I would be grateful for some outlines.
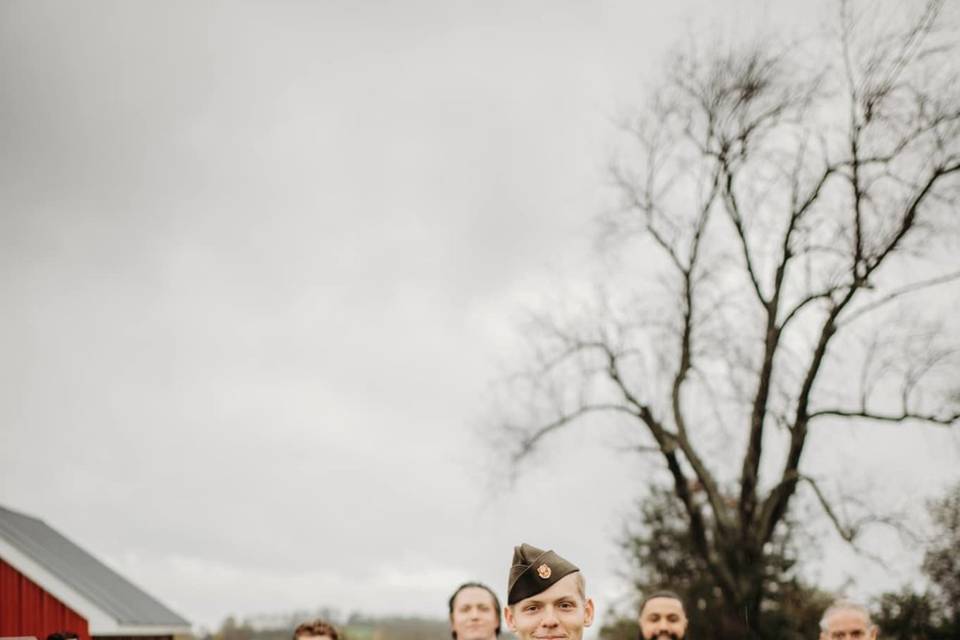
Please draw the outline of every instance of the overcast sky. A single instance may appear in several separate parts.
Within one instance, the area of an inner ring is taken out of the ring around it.
[[[214,628],[229,613],[244,615],[326,605],[349,611],[443,616],[448,592],[466,578],[480,578],[503,592],[513,544],[552,547],[582,566],[602,609],[625,592],[614,540],[648,470],[612,450],[607,439],[575,430],[555,440],[527,465],[513,491],[493,491],[495,461],[477,433],[500,363],[509,358],[523,309],[553,284],[576,282],[590,265],[594,220],[605,204],[603,170],[615,137],[614,116],[639,99],[667,49],[696,32],[744,35],[780,24],[811,30],[822,15],[785,1],[561,2],[55,2],[7,0],[0,10],[0,504],[44,519],[198,625]],[[858,451],[857,469],[876,469],[896,478],[906,504],[955,478],[960,449],[955,434],[932,430],[908,450],[891,427],[868,442],[856,429],[811,446],[825,465],[845,466],[835,450]],[[901,579],[838,554],[814,568],[827,588],[854,573],[860,594]]]

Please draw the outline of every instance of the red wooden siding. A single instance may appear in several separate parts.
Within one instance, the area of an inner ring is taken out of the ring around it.
[[[90,640],[88,625],[86,620],[5,562],[0,558],[0,636],[35,636],[40,640],[44,640],[48,634],[61,631],[75,631],[82,640]]]

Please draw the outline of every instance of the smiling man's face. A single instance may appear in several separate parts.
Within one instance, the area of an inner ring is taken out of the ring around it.
[[[686,636],[687,620],[682,603],[677,599],[670,597],[652,597],[644,605],[639,618],[642,640],[658,640],[662,639],[675,640],[682,640]]]
[[[571,573],[555,583],[544,591],[505,608],[504,613],[507,624],[520,640],[582,640],[584,628],[591,625],[594,617],[594,603],[581,592],[578,573]]]

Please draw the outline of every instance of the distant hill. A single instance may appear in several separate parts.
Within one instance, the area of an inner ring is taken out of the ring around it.
[[[444,620],[398,617],[374,618],[349,621],[343,630],[348,640],[451,640],[449,624]]]
[[[332,621],[340,629],[345,640],[451,640],[449,624],[446,619],[394,616],[377,617],[354,613],[344,622],[335,615],[321,615],[285,614],[274,616],[261,616],[239,623],[231,617],[224,622],[219,631],[204,638],[204,640],[292,640],[293,630],[299,622],[316,617],[322,617]],[[499,640],[514,640],[514,635],[504,631]]]

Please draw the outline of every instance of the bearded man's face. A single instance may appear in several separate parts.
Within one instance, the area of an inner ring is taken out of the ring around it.
[[[649,600],[645,603],[639,619],[641,640],[684,640],[688,622],[681,602],[673,598],[665,597],[657,597]]]

